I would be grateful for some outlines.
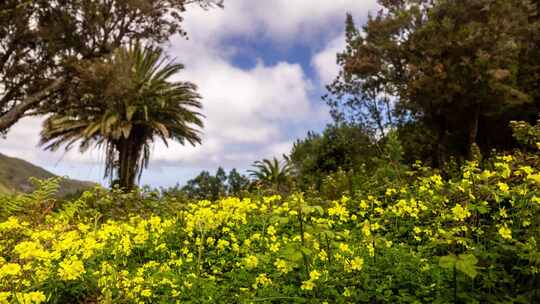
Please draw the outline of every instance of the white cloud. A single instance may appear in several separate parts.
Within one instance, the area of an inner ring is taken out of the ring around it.
[[[312,65],[316,70],[319,81],[324,85],[329,84],[335,79],[339,72],[339,68],[336,62],[336,57],[338,52],[342,52],[345,48],[345,41],[344,34],[342,33],[327,44],[324,49],[315,55],[312,59]]]
[[[349,12],[359,16],[365,16],[367,12],[377,8],[377,0],[273,0],[269,1],[253,0],[225,0],[225,9],[221,10],[217,9],[205,11],[201,9],[193,9],[186,14],[186,27],[191,36],[199,40],[217,41],[224,37],[240,35],[251,37],[262,35],[276,41],[284,42],[299,39],[309,41],[320,36],[333,35],[335,31],[340,31],[343,25],[345,14]]]

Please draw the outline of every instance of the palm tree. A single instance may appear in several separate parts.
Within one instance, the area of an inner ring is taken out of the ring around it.
[[[202,107],[195,85],[188,82],[172,82],[168,80],[184,67],[180,64],[176,64],[164,59],[163,51],[158,48],[142,46],[138,42],[130,47],[118,49],[111,57],[102,62],[85,67],[80,86],[82,92],[77,93],[81,100],[76,107],[52,115],[46,119],[42,133],[41,145],[50,150],[55,150],[64,145],[67,151],[77,144],[82,154],[93,146],[105,149],[105,177],[115,180],[121,188],[127,191],[132,189],[136,180],[140,180],[143,169],[147,168],[150,156],[150,148],[155,138],[159,138],[168,146],[168,140],[175,140],[183,144],[188,143],[192,145],[201,143],[200,130],[203,126],[202,115],[198,112]]]
[[[272,160],[266,159],[259,161],[255,161],[252,166],[256,169],[252,170],[248,170],[251,176],[258,181],[271,187],[276,192],[280,190],[283,186],[287,184],[292,171],[292,166],[290,165],[290,161],[289,156],[283,155],[284,161],[279,161],[275,156]]]

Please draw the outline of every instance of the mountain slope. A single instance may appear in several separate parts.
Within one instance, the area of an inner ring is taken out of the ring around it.
[[[55,177],[56,175],[40,167],[34,165],[24,160],[0,154],[0,193],[28,192],[33,190],[33,186],[29,179],[31,176],[39,179],[45,179]],[[98,184],[87,182],[68,179],[64,179],[60,185],[59,195],[63,195],[91,188]]]

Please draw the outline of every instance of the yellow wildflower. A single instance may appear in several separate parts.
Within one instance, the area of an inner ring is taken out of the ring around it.
[[[152,295],[152,291],[149,289],[143,289],[145,290],[141,291],[141,296],[146,297],[151,297]]]
[[[276,234],[276,230],[274,226],[269,226],[267,229],[267,233],[271,236],[275,235]]]
[[[8,301],[11,295],[10,292],[0,292],[0,304],[5,304],[3,303],[7,304],[10,302]]]
[[[257,257],[253,255],[250,255],[246,257],[245,256],[244,261],[243,261],[246,268],[251,269],[256,268],[258,265],[258,259]]]
[[[342,243],[340,243],[339,246],[339,250],[344,253],[352,253],[352,252],[349,247],[348,244]]]
[[[38,304],[46,301],[46,297],[45,296],[42,292],[38,291],[38,292],[18,293],[14,294],[16,298],[19,303],[28,304]]]
[[[503,193],[507,193],[509,191],[509,187],[506,183],[500,182],[496,184],[498,185],[497,186],[501,192],[502,191]]]
[[[452,210],[454,217],[455,220],[458,221],[462,221],[467,218],[471,215],[470,211],[466,208],[462,208],[464,207],[460,204],[456,204],[456,205]]]
[[[272,282],[270,278],[269,279],[265,273],[261,273],[256,279],[255,282],[252,286],[255,290],[256,289],[260,286],[264,287],[272,284]]]
[[[284,274],[285,274],[291,271],[291,267],[286,261],[281,259],[277,259],[274,263],[274,265],[278,270],[280,272]]]
[[[312,270],[311,272],[310,270],[310,280],[314,281],[320,278],[321,274],[320,272],[316,270]]]
[[[77,280],[86,272],[83,263],[75,257],[71,257],[68,261],[67,259],[59,263],[59,267],[58,274],[62,280],[66,281]]]
[[[354,270],[358,271],[362,270],[363,265],[364,261],[363,259],[359,257],[355,257],[350,263],[350,266],[352,270]]]
[[[226,240],[220,239],[219,241],[218,239],[217,246],[218,250],[221,251],[228,247],[230,244],[230,242]]]
[[[21,267],[19,264],[13,263],[8,263],[0,267],[0,278],[10,276],[15,276],[21,273]]]
[[[308,281],[303,281],[301,286],[301,290],[305,290],[312,291],[315,286],[315,284],[310,280],[306,280]]]
[[[511,229],[510,229],[506,226],[501,226],[498,231],[501,237],[505,239],[512,239],[512,233]]]

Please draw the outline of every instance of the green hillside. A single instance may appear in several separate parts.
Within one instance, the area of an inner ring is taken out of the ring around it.
[[[42,179],[51,178],[57,176],[52,173],[40,167],[34,165],[24,160],[0,154],[0,193],[28,192],[33,190],[33,186],[29,179],[31,177]],[[96,185],[95,183],[66,179],[61,182],[60,195],[63,195],[90,188]]]

